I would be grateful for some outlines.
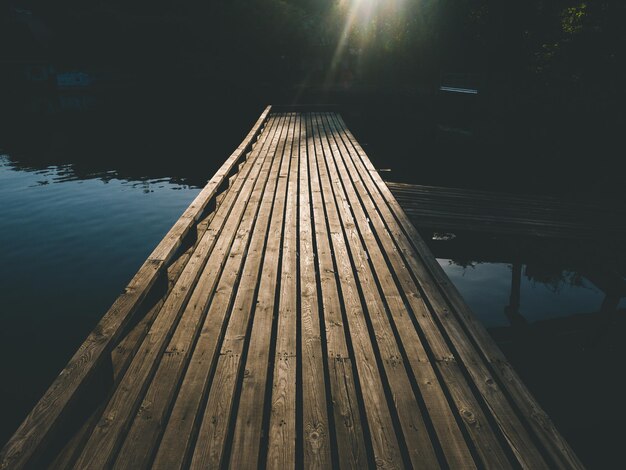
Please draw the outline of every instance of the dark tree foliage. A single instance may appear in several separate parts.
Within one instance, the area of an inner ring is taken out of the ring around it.
[[[443,72],[468,72],[480,75],[491,90],[520,90],[540,96],[548,90],[554,96],[592,96],[596,103],[610,101],[621,93],[626,55],[625,1],[621,0],[309,0],[89,0],[30,1],[13,1],[12,7],[28,8],[41,17],[53,32],[47,49],[54,63],[70,66],[86,66],[161,77],[201,74],[218,82],[256,85],[265,83],[277,86],[337,84],[347,69],[353,84],[369,89],[400,91],[432,87]],[[0,9],[0,20],[6,27],[11,21],[10,6]],[[356,18],[348,29],[346,25],[351,11],[357,11]]]

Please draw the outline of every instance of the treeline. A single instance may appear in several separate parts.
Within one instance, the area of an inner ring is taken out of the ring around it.
[[[139,74],[184,76],[201,73],[227,83],[271,83],[282,86],[326,80],[335,84],[348,74],[351,83],[376,89],[394,87],[402,89],[431,84],[444,72],[466,72],[479,74],[490,87],[558,88],[602,95],[620,93],[626,60],[626,3],[622,0],[315,0],[95,0],[88,2],[75,0],[13,2],[13,7],[29,8],[42,19],[52,32],[48,51],[54,61],[60,64],[117,69]],[[10,12],[4,11],[2,21],[10,21]]]

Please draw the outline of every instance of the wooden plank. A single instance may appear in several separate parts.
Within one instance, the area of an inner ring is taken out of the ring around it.
[[[461,202],[468,199],[494,205],[506,204],[507,206],[529,208],[538,213],[561,212],[575,214],[582,210],[586,212],[610,214],[616,211],[624,212],[624,208],[618,205],[613,200],[597,201],[566,199],[547,195],[536,195],[518,194],[445,187],[437,187],[404,183],[386,182],[392,193],[396,193],[408,195],[417,195],[428,198],[444,198],[448,201],[457,201]]]
[[[326,220],[326,210],[322,196],[322,192],[317,170],[315,154],[316,149],[311,116],[306,114],[307,154],[307,170],[309,174],[312,210],[315,235],[314,239],[321,296],[321,314],[323,318],[328,372],[334,425],[334,436],[339,467],[343,469],[359,469],[368,467],[368,462],[356,388],[352,358],[349,352],[346,340],[347,334],[342,316],[338,282]]]
[[[579,210],[578,214],[559,211],[548,211],[544,208],[533,209],[532,207],[516,206],[500,201],[496,203],[486,203],[468,198],[456,200],[450,200],[442,196],[436,195],[426,197],[418,194],[394,193],[397,200],[417,210],[421,207],[430,212],[449,212],[463,214],[467,216],[486,217],[498,217],[525,222],[542,222],[552,225],[573,225],[580,224],[581,219],[590,221],[601,222],[602,218],[587,214]]]
[[[461,359],[481,393],[481,396],[504,435],[521,465],[530,468],[543,467],[547,465],[519,421],[518,417],[508,403],[508,399],[512,399],[550,456],[551,463],[561,468],[582,468],[580,462],[546,415],[515,373],[486,331],[475,318],[432,255],[367,158],[364,152],[340,118],[338,118],[343,131],[355,149],[360,159],[354,161],[360,166],[360,174],[369,187],[370,193],[384,198],[383,204],[377,205],[388,228],[398,242],[402,254],[417,278],[421,280],[421,286],[432,301],[438,319],[446,330]],[[507,391],[507,400],[501,387]],[[465,332],[470,333],[470,342]],[[473,347],[478,347],[482,356]],[[485,363],[485,358],[490,368]]]
[[[370,175],[371,181],[375,186],[373,190],[378,191],[388,205],[388,210],[393,212],[394,218],[388,218],[390,224],[399,224],[402,229],[401,240],[403,235],[411,242],[414,252],[425,265],[430,275],[436,280],[440,293],[452,306],[457,313],[458,318],[480,350],[492,370],[515,404],[521,411],[549,455],[553,465],[559,468],[583,468],[582,464],[569,445],[560,434],[550,419],[526,387],[500,350],[495,344],[484,327],[477,320],[454,285],[449,281],[445,273],[406,216],[380,177],[376,172],[364,151],[339,117],[340,125],[360,157],[359,161]]]
[[[336,170],[335,174],[340,176],[348,193],[349,202],[375,268],[397,330],[415,378],[444,452],[448,465],[452,468],[465,468],[474,464],[457,423],[461,421],[472,440],[484,467],[503,469],[511,466],[496,436],[443,338],[436,325],[396,248],[358,174],[350,153],[350,149],[342,139],[334,119],[330,116],[326,116],[325,124],[329,127],[335,146],[331,144]],[[430,359],[410,318],[410,314],[418,324],[443,382],[437,376],[430,363]],[[398,287],[392,280],[392,274],[381,255],[381,248],[389,260],[389,264],[398,279]],[[408,311],[400,297],[399,290],[403,291],[404,297],[413,312]],[[454,403],[449,404],[442,389],[447,389]],[[380,242],[380,249],[373,235],[374,230]],[[450,406],[454,408],[455,419]]]
[[[481,397],[490,410],[493,417],[521,464],[528,467],[545,465],[543,459],[504,396],[499,388],[481,361],[475,357],[475,352],[468,343],[466,338],[447,313],[447,309],[434,297],[438,293],[425,289],[430,301],[434,307],[432,311],[443,324],[447,333],[451,338],[456,350],[455,356],[461,360],[481,393]],[[415,254],[405,254],[406,264],[414,271],[424,268],[417,261]],[[422,287],[429,282],[430,278],[425,272],[420,272],[417,277]],[[377,206],[384,215],[386,205],[382,203]],[[393,227],[389,230],[393,233]]]
[[[300,324],[301,340],[300,351],[302,368],[301,372],[302,388],[302,420],[301,427],[304,467],[308,469],[325,469],[331,467],[331,451],[330,432],[327,409],[327,400],[331,399],[326,395],[325,372],[321,334],[321,321],[317,285],[313,239],[311,188],[308,167],[308,143],[310,135],[310,127],[306,121],[306,115],[302,115],[301,122],[299,176],[298,225],[300,293]]]
[[[107,465],[114,456],[123,436],[158,365],[158,360],[162,355],[175,328],[183,312],[190,312],[185,308],[189,300],[191,305],[197,308],[186,315],[194,315],[200,310],[202,302],[208,302],[207,298],[191,299],[194,292],[190,288],[200,279],[206,288],[207,296],[211,291],[214,279],[201,276],[209,259],[215,260],[210,265],[220,264],[227,254],[234,235],[234,230],[222,232],[223,228],[236,227],[242,218],[247,197],[238,197],[240,190],[243,195],[251,194],[252,186],[258,177],[260,168],[265,158],[258,157],[250,162],[249,173],[243,173],[237,181],[241,183],[241,187],[232,188],[224,202],[218,210],[210,226],[165,303],[120,384],[109,401],[100,422],[93,432],[77,462],[77,466],[87,466],[94,468]]]
[[[264,188],[260,187],[256,196],[261,202],[254,226],[246,229],[254,232],[249,249],[233,249],[208,313],[167,426],[153,468],[180,468],[190,456],[196,429],[200,428],[197,439],[207,458],[206,467],[216,468],[223,457],[223,447],[230,419],[230,407],[237,378],[235,373],[243,351],[243,345],[258,275],[258,265],[254,265],[255,254],[263,247],[269,213],[278,180],[277,176],[280,166],[280,158],[275,158],[277,146],[279,153],[291,125],[287,119],[273,142],[268,159],[271,164],[268,181]],[[208,393],[208,402],[203,416],[200,411]],[[224,343],[220,347],[222,333],[228,322]],[[211,371],[217,362],[217,369],[211,384]],[[244,276],[238,286],[239,272]],[[228,316],[234,299],[231,317]],[[229,388],[231,392],[227,395],[224,391]]]
[[[14,469],[23,468],[28,462],[35,463],[37,456],[45,449],[47,439],[68,410],[83,385],[91,376],[94,370],[110,351],[114,342],[118,340],[132,316],[153,285],[159,273],[171,258],[187,233],[203,212],[207,204],[214,196],[218,188],[234,166],[242,157],[260,131],[272,107],[268,106],[259,118],[242,143],[222,166],[157,247],[130,282],[124,292],[115,302],[58,376],[12,437],[0,452],[0,469],[10,468]]]
[[[244,468],[305,466],[309,468],[421,467],[434,468],[582,468],[580,463],[453,287],[340,117],[333,114],[292,114],[262,118],[267,124],[256,143],[250,140],[220,182],[229,184],[210,220],[196,222],[209,202],[194,202],[145,263],[153,269],[128,288],[127,295],[144,295],[162,270],[168,268],[168,291],[121,341],[122,330],[102,333],[115,361],[112,395],[78,432],[54,463],[59,468],[146,468],[219,467]],[[54,410],[62,410],[22,464],[19,455],[10,454],[18,469],[32,463],[72,402],[72,396]],[[173,262],[176,233],[182,236],[196,227],[198,240]],[[432,210],[433,214],[462,202],[453,190]],[[534,217],[544,212],[537,204],[526,213]],[[497,207],[497,201],[487,200],[488,207]]]
[[[167,422],[167,416],[170,410],[184,370],[198,336],[205,315],[212,315],[212,310],[207,314],[206,309],[210,301],[214,305],[219,302],[221,297],[229,297],[232,291],[227,288],[225,279],[237,278],[242,254],[250,234],[250,227],[258,210],[260,197],[267,183],[272,159],[273,149],[280,133],[281,123],[277,121],[268,128],[267,133],[260,142],[260,151],[264,161],[240,222],[235,219],[223,227],[219,235],[220,239],[217,243],[196,286],[188,286],[188,290],[193,290],[192,296],[160,363],[155,376],[143,399],[142,403],[129,431],[115,464],[116,468],[133,468],[146,465],[152,457],[154,447]],[[240,192],[238,204],[245,204],[245,199]],[[212,333],[218,334],[221,330],[219,324]],[[184,435],[181,430],[178,440],[182,441]],[[198,395],[197,400],[201,399],[202,395]]]
[[[342,184],[348,199],[345,203],[355,213],[352,219],[358,228],[365,245],[365,249],[371,262],[401,342],[417,381],[421,385],[419,392],[424,400],[449,466],[453,468],[470,468],[474,466],[473,459],[449,405],[420,338],[416,331],[401,297],[398,287],[393,280],[392,274],[375,239],[373,231],[377,232],[380,238],[380,226],[364,212],[347,169],[343,163],[341,151],[345,152],[345,148],[338,148],[335,128],[325,115],[322,124],[326,128],[331,150],[328,162],[331,177],[336,181],[335,187]],[[408,273],[403,271],[404,265],[400,264],[395,274],[402,280],[406,280]],[[393,257],[394,251],[386,253],[388,257]],[[386,250],[390,247],[383,245],[382,249]]]
[[[269,131],[262,143],[261,154],[262,164],[258,178],[249,180],[251,190],[240,193],[235,203],[235,207],[245,208],[242,216],[229,220],[220,232],[218,241],[196,285],[187,286],[193,292],[179,323],[161,359],[154,377],[145,395],[115,463],[115,468],[134,468],[146,466],[152,457],[154,448],[161,433],[165,433],[160,449],[170,443],[168,431],[173,418],[179,417],[179,409],[175,406],[171,413],[173,417],[168,418],[174,398],[188,391],[189,376],[200,350],[205,347],[209,349],[216,344],[222,330],[219,318],[223,319],[229,309],[223,308],[216,315],[214,306],[224,302],[228,305],[232,294],[232,286],[240,271],[241,261],[247,245],[263,191],[271,171],[273,147],[281,128],[281,123],[277,121],[276,126]],[[181,431],[178,440],[178,445],[168,449],[174,460],[178,455],[181,466],[188,437]],[[211,330],[211,338],[206,338],[205,331],[207,323],[214,320],[218,323]],[[196,403],[202,400],[203,394],[192,397]],[[186,379],[177,393],[184,373]]]
[[[199,242],[203,237],[216,212],[211,212],[208,216],[203,219],[196,227],[195,241],[168,266],[166,270],[167,280],[167,285],[161,298],[155,303],[138,323],[115,347],[111,353],[111,361],[113,366],[114,384],[118,383],[135,353],[138,348],[167,297],[173,288],[196,248]]]
[[[471,200],[460,203],[449,203],[438,199],[430,200],[422,198],[416,199],[411,199],[398,195],[397,200],[403,206],[415,211],[422,211],[427,215],[437,215],[444,216],[449,213],[451,218],[474,219],[479,219],[475,222],[483,221],[488,222],[504,222],[544,226],[558,228],[571,228],[584,226],[584,222],[595,222],[589,218],[584,218],[585,214],[579,214],[579,218],[573,215],[570,221],[566,219],[567,214],[550,214],[538,213],[522,208],[515,208],[496,206],[478,205]]]
[[[330,236],[341,292],[342,302],[345,308],[348,331],[353,350],[355,363],[370,434],[370,441],[377,466],[384,468],[400,468],[404,466],[391,415],[387,403],[380,371],[376,362],[376,358],[364,317],[364,307],[361,302],[347,248],[329,180],[324,171],[324,155],[317,126],[314,120],[313,125],[315,145],[315,159],[312,166],[319,175]]]
[[[177,280],[207,228],[214,215],[213,211],[196,226],[197,233],[196,241],[183,252],[167,269],[167,287],[162,298],[155,303],[136,326],[129,332],[112,351],[113,379],[113,388],[117,385],[122,376],[154,319]],[[94,411],[54,460],[50,467],[52,469],[63,469],[70,468],[77,457],[77,453],[81,450],[92,429],[96,424],[104,409],[104,404]]]
[[[283,246],[282,244],[279,298],[273,380],[271,396],[271,408],[268,434],[269,438],[266,468],[275,469],[290,468],[296,461],[296,378],[297,356],[297,321],[296,317],[299,313],[297,309],[298,283],[297,239],[298,201],[298,181],[301,122],[299,113],[296,120],[290,156],[291,160],[284,220]]]
[[[537,237],[550,238],[586,238],[593,237],[594,233],[585,233],[573,234],[571,230],[549,229],[545,227],[538,227],[526,226],[518,224],[487,223],[478,221],[474,219],[469,220],[451,219],[443,218],[439,215],[432,216],[419,212],[412,211],[408,208],[402,207],[411,222],[417,227],[433,230],[442,231],[450,231],[454,232],[458,231],[477,232],[494,233],[506,235],[522,235]]]
[[[269,370],[273,323],[276,306],[275,302],[278,283],[280,250],[284,225],[284,210],[273,211],[263,262],[261,281],[259,287],[253,323],[250,336],[244,374],[242,382],[231,447],[229,467],[237,470],[247,468],[254,469],[259,467],[261,444],[264,435],[263,422]],[[287,181],[291,159],[283,157],[279,177],[282,182]],[[277,192],[279,208],[284,205],[285,197],[284,192]],[[202,450],[197,447],[199,454],[194,456],[194,461],[199,465],[203,457]]]
[[[418,226],[439,226],[446,228],[504,233],[526,233],[537,236],[565,238],[615,238],[626,235],[626,225],[622,222],[626,213],[623,209],[606,205],[589,205],[559,202],[550,198],[540,199],[503,194],[392,183],[386,183],[400,205]]]
[[[349,329],[360,334],[353,335],[353,346],[356,340],[367,346],[358,345],[366,353],[368,362],[373,360],[376,348],[380,355],[384,373],[394,402],[388,406],[394,409],[401,428],[402,436],[398,436],[398,440],[404,438],[411,463],[414,467],[423,465],[429,468],[438,468],[439,464],[432,442],[404,366],[402,357],[389,322],[382,299],[368,261],[370,256],[362,244],[347,199],[333,165],[328,164],[333,158],[326,133],[319,115],[314,119],[320,136],[323,158],[321,154],[318,163],[326,197],[330,202],[334,198],[337,214],[329,217],[331,228],[340,236],[343,227],[346,248],[345,259],[349,264],[348,252],[354,264],[354,271],[344,273],[347,287],[354,290],[359,286],[365,302],[362,315],[348,315]],[[373,328],[373,349],[365,339],[368,329],[364,315],[368,316]],[[401,465],[400,461],[390,459],[388,465],[393,466]],[[359,370],[359,358],[355,345],[355,355],[357,359],[357,370]],[[395,433],[392,427],[386,429],[386,433]],[[366,412],[370,411],[366,402]]]
[[[574,221],[568,221],[560,217],[550,219],[543,215],[535,215],[520,211],[515,212],[510,210],[500,208],[500,213],[488,207],[464,206],[456,205],[449,207],[443,206],[439,202],[433,203],[422,200],[407,200],[398,196],[397,200],[400,205],[418,226],[423,226],[427,223],[461,229],[467,227],[472,230],[479,231],[491,231],[499,233],[535,233],[539,236],[570,238],[614,238],[626,234],[626,229],[615,226],[611,227],[605,222],[599,222],[581,217]],[[614,215],[610,220],[616,220]]]
[[[200,217],[210,200],[216,195],[220,188],[259,136],[268,118],[272,106],[268,106],[250,132],[238,147],[211,179],[190,205],[185,211],[179,220],[172,228],[151,254],[148,259],[165,261],[169,260],[179,246],[183,238],[188,232],[194,223]]]
[[[133,357],[142,340],[173,287],[196,247],[206,231],[209,224],[215,214],[214,210],[198,223],[195,228],[196,232],[193,243],[182,253],[177,256],[166,269],[166,289],[162,296],[149,310],[127,335],[123,337],[111,352],[111,360],[113,372],[113,381],[112,388],[116,387]],[[104,404],[95,410],[63,448],[51,464],[51,468],[67,468],[71,466],[101,415],[104,408]]]

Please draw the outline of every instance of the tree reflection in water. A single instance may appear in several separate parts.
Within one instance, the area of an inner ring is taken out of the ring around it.
[[[626,355],[626,281],[626,256],[618,241],[575,241],[550,240],[524,237],[494,237],[484,234],[456,233],[456,238],[447,240],[432,240],[431,231],[422,230],[422,234],[446,271],[478,317],[482,320],[511,363],[585,463],[592,468],[607,468],[619,458],[620,443],[626,436],[626,411],[619,405],[626,391],[626,381],[623,374],[616,372],[622,369]]]

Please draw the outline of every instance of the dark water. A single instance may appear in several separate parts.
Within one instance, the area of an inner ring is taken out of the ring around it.
[[[107,174],[106,179],[96,178],[76,179],[66,165],[51,166],[46,169],[27,169],[16,167],[9,154],[0,152],[0,240],[2,264],[0,279],[3,306],[0,315],[0,359],[3,378],[0,386],[1,440],[5,440],[24,414],[60,370],[88,332],[108,308],[143,261],[199,190],[167,179],[147,179],[139,182],[119,179],[113,174]]]
[[[248,131],[266,103],[257,97],[239,95],[214,97],[192,89],[163,92],[46,95],[19,102],[14,112],[3,111],[0,139],[0,325],[0,443],[5,442],[166,231]],[[591,467],[602,468],[617,459],[619,444],[626,436],[626,413],[620,405],[626,389],[621,372],[626,353],[626,301],[605,290],[616,277],[624,281],[626,250],[618,243],[572,242],[566,243],[459,233],[442,237],[424,229],[423,234],[449,276],[575,449]],[[428,184],[581,196],[596,195],[601,182],[581,186],[585,171],[567,169],[571,177],[555,185],[552,175],[563,170],[563,161],[546,159],[540,166],[533,158],[522,164],[519,155],[502,164],[502,142],[486,139],[477,129],[446,121],[429,107],[417,112],[406,104],[381,100],[370,109],[355,98],[344,108],[346,119],[379,168],[389,168],[388,179]],[[529,180],[528,162],[545,175]],[[605,186],[602,197],[615,197],[615,186]],[[496,176],[483,170],[487,163],[495,164]]]
[[[458,232],[454,238],[448,233],[435,233],[431,230],[421,229],[422,234],[442,266],[477,316],[487,328],[525,383],[583,461],[590,468],[616,468],[614,463],[620,461],[621,443],[626,437],[626,411],[619,405],[626,390],[626,379],[621,372],[626,356],[626,300],[623,286],[626,272],[626,256],[621,241],[554,241],[542,239],[494,236]]]
[[[262,110],[262,106],[250,106],[246,109],[219,105],[210,100],[196,100],[194,94],[181,92],[167,101],[158,94],[54,95],[33,96],[16,106],[11,114],[4,108],[0,130],[0,324],[0,442],[5,442],[156,245],[220,165],[246,134]]]

